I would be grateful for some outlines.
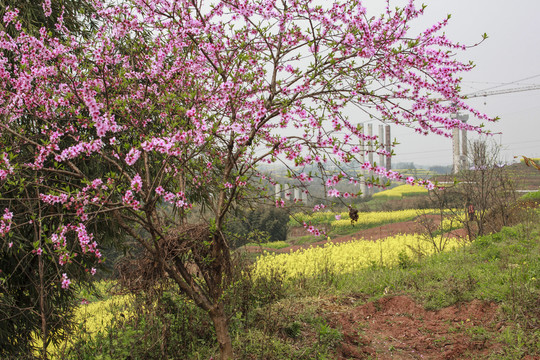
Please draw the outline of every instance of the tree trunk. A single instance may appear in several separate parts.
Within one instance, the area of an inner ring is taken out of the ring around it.
[[[48,360],[48,356],[47,349],[49,340],[48,337],[48,332],[46,294],[45,289],[46,283],[44,275],[44,268],[43,255],[38,253],[38,262],[39,284],[39,300],[40,306],[41,328],[41,338],[42,342],[41,347],[41,360]],[[42,216],[41,206],[38,204],[38,222],[34,224],[34,239],[39,242],[40,250],[42,247]],[[38,194],[40,189],[35,189]]]
[[[46,306],[46,302],[44,274],[44,266],[43,262],[42,255],[38,255],[38,267],[40,282],[39,294],[40,296],[40,306],[41,328],[41,338],[42,342],[41,349],[41,356],[42,360],[47,360],[48,358],[47,348],[48,344],[48,332]]]
[[[213,321],[220,350],[221,360],[234,360],[232,345],[232,341],[229,332],[228,325],[228,321],[223,304],[219,303],[216,308],[210,311],[210,316]]]

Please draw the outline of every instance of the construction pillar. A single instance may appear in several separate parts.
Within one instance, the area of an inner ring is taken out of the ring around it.
[[[459,129],[455,128],[452,131],[452,135],[453,139],[452,139],[453,161],[453,173],[456,174],[459,172],[460,154],[460,148]]]
[[[368,158],[371,165],[373,165],[374,159],[374,147],[373,140],[370,139],[368,142]],[[373,135],[373,126],[372,124],[368,124],[368,136],[371,138]],[[373,192],[373,188],[367,188],[367,195],[371,195]]]
[[[461,133],[462,137],[461,142],[461,148],[460,145],[460,131],[458,128],[454,128],[452,132],[453,140],[453,173],[457,173],[466,166],[467,143],[467,139],[466,130],[462,130]],[[468,119],[469,115],[456,113],[454,115],[456,120],[459,120],[465,123]]]
[[[285,201],[286,200],[290,200],[291,197],[289,196],[291,195],[289,186],[288,184],[284,184],[283,188],[284,194]]]
[[[384,125],[379,125],[379,147],[380,151],[385,149],[385,134]],[[379,153],[379,166],[385,166],[385,157],[383,153]]]
[[[364,198],[367,196],[367,187],[365,183],[366,172],[363,168],[360,171],[361,178],[360,185],[361,197]],[[366,144],[364,139],[360,137],[360,162],[361,164],[365,163],[366,159]],[[364,135],[365,134],[364,127],[362,129],[362,133],[360,134]]]
[[[380,151],[383,151],[385,147],[384,135],[385,135],[384,125],[379,125],[379,147],[378,145],[379,151],[379,161],[378,166],[384,167],[385,165],[385,155]],[[379,183],[381,184],[385,182],[385,177],[382,175],[378,175]],[[380,189],[382,188],[377,188]]]
[[[386,125],[385,128],[386,151],[389,155],[390,154],[392,150],[391,147],[391,132],[390,125]],[[386,160],[386,169],[389,170],[391,169],[391,156],[387,155]]]
[[[461,169],[467,169],[468,167],[468,149],[467,134],[467,130],[463,129],[461,131],[461,144],[462,148],[461,153],[461,164],[460,162]]]
[[[368,124],[368,135],[370,138],[370,140],[368,142],[368,157],[369,161],[373,166],[374,157],[373,153],[374,151],[374,147],[373,140],[371,140],[371,138],[373,135],[373,126],[372,124]]]

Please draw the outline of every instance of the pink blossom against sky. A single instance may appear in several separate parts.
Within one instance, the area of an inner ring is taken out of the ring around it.
[[[482,34],[487,33],[488,39],[476,48],[468,49],[462,56],[462,60],[473,60],[477,67],[470,72],[463,74],[462,90],[465,95],[484,90],[493,91],[517,88],[532,85],[540,85],[540,42],[537,37],[540,32],[540,22],[537,17],[540,12],[540,2],[533,0],[522,0],[509,3],[501,0],[424,0],[427,7],[424,15],[415,22],[418,28],[429,26],[449,14],[453,15],[444,31],[450,39],[469,45],[479,42],[482,38]],[[487,124],[487,128],[503,134],[492,137],[496,142],[502,144],[503,161],[512,162],[514,156],[540,157],[540,140],[537,135],[540,128],[540,89],[471,99],[467,102],[478,110],[494,117],[500,117],[500,122],[493,124]],[[425,165],[452,164],[452,143],[451,139],[431,135],[426,137],[419,136],[411,130],[394,126],[391,134],[401,143],[395,149],[397,154],[392,161],[397,162],[412,162]],[[364,2],[369,14],[375,14],[384,9],[384,1],[368,0]],[[350,118],[357,118],[361,121],[368,121],[357,109],[349,109]],[[404,1],[393,1],[392,4],[400,4]],[[476,137],[469,132],[469,139]],[[380,123],[373,122],[374,128]]]
[[[240,2],[237,8],[230,8],[234,31],[213,10],[206,25],[188,16],[167,30],[150,8],[127,22],[115,23],[114,8],[103,10],[103,15],[112,16],[96,37],[83,46],[86,52],[75,51],[57,42],[22,36],[13,41],[23,44],[22,50],[5,40],[3,46],[21,54],[21,64],[33,59],[31,73],[22,68],[12,78],[4,71],[5,89],[16,89],[6,97],[0,112],[12,114],[13,119],[36,109],[46,119],[54,119],[59,110],[80,120],[74,123],[42,128],[49,141],[37,145],[35,161],[25,165],[37,170],[42,169],[47,158],[66,163],[74,159],[100,156],[121,171],[117,182],[126,181],[121,188],[121,205],[135,211],[156,193],[178,207],[188,209],[191,205],[183,192],[149,180],[148,154],[164,155],[163,176],[177,176],[188,162],[202,156],[200,171],[189,175],[191,186],[196,190],[211,180],[213,164],[257,164],[262,162],[289,161],[298,167],[296,177],[310,182],[309,175],[302,175],[302,167],[331,159],[347,162],[358,156],[360,142],[376,139],[378,128],[370,139],[357,125],[383,117],[390,123],[414,127],[415,132],[440,134],[423,137],[395,126],[392,135],[399,143],[394,161],[413,161],[419,164],[444,164],[450,162],[450,127],[482,132],[482,121],[493,131],[505,131],[505,141],[524,144],[535,143],[537,131],[525,131],[521,138],[511,137],[516,129],[536,125],[533,115],[527,121],[504,116],[516,112],[517,101],[507,108],[496,108],[505,101],[480,100],[462,101],[460,95],[520,78],[540,79],[528,61],[533,56],[510,47],[521,42],[509,39],[506,47],[500,45],[501,27],[514,31],[530,25],[524,18],[521,25],[511,26],[495,16],[503,11],[492,2],[483,11],[461,0],[453,2],[431,1],[427,11],[414,10],[413,0],[391,0],[387,16],[379,17],[387,2],[366,0],[367,16],[363,7],[354,7],[354,13],[345,2],[326,8],[295,6],[270,26],[263,42],[256,35],[252,15],[273,18],[271,0],[263,10],[258,3]],[[87,178],[88,185],[73,199],[60,191],[43,194],[43,201],[73,206],[72,202],[79,202],[76,213],[84,223],[88,218],[86,207],[103,199],[97,192],[102,180]],[[162,34],[128,57],[115,49],[115,41],[126,31],[138,32],[143,25]],[[245,175],[249,167],[231,166],[214,181],[229,194],[246,185]],[[364,159],[362,168],[394,180],[405,179],[370,159]],[[212,41],[196,40],[200,52],[177,53],[172,49],[186,47],[194,35],[212,31]],[[449,119],[452,103],[472,116],[468,124]],[[341,174],[328,179],[328,196],[349,197],[334,188],[347,174]],[[58,73],[69,70],[77,76],[77,90],[69,89]],[[11,175],[13,166],[3,154],[0,163],[0,180]],[[151,6],[165,7],[179,4],[191,8],[191,2],[156,0]],[[242,48],[248,57],[224,57],[228,49]],[[93,248],[84,228],[78,232],[82,247]],[[125,72],[121,77],[105,71],[100,75],[101,64],[112,70],[121,66]],[[481,42],[483,32],[490,33],[492,39],[463,53],[465,47]],[[82,54],[98,66],[91,72],[85,71],[85,59],[77,59]],[[308,15],[317,24],[317,31],[303,23]],[[182,100],[183,107],[169,106],[175,95]],[[489,119],[498,115],[502,117],[500,124],[490,125]],[[324,76],[313,70],[311,62],[324,69]],[[479,67],[473,71],[467,59],[475,60]],[[50,66],[51,58],[60,61],[58,69]],[[460,76],[464,77],[461,94],[457,92]],[[118,101],[110,102],[108,94],[115,93]],[[535,50],[535,43],[530,40],[526,49]],[[95,127],[95,136],[88,134],[88,127]],[[449,99],[445,102],[432,101],[432,97]],[[518,8],[521,16],[530,9]],[[403,13],[393,8],[404,5]],[[184,94],[182,89],[199,89]],[[446,26],[448,13],[454,14]],[[71,141],[62,146],[61,138]],[[532,28],[520,33],[535,33]],[[173,55],[165,62],[166,53]],[[498,51],[492,54],[493,43]],[[81,114],[88,110],[88,119]]]

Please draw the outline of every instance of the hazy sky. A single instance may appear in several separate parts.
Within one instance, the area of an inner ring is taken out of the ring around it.
[[[474,44],[481,40],[483,33],[487,33],[489,38],[478,46],[462,53],[461,59],[472,60],[477,66],[472,72],[463,74],[462,93],[467,94],[486,89],[490,91],[518,88],[531,85],[540,85],[540,22],[538,18],[540,11],[540,0],[515,0],[510,2],[501,0],[425,0],[422,2],[428,6],[422,19],[415,21],[420,31],[449,14],[453,15],[445,32],[449,38],[464,44]],[[540,90],[521,92],[470,99],[469,103],[487,115],[501,118],[498,123],[488,125],[492,131],[503,133],[492,138],[502,145],[503,161],[512,162],[514,156],[540,157]],[[408,130],[392,127],[393,135],[401,144],[396,147],[397,156],[393,158],[394,162],[413,162],[426,165],[452,163],[451,139],[433,135],[425,137]],[[376,12],[381,6],[382,0],[368,0],[364,2],[368,11]],[[469,138],[475,137],[470,133]]]

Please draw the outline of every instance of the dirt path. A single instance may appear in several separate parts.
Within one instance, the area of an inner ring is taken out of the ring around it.
[[[335,243],[347,242],[356,239],[372,240],[372,241],[399,234],[411,234],[421,232],[418,223],[414,220],[409,221],[386,224],[382,226],[361,230],[353,234],[332,238],[331,241]],[[314,243],[299,245],[294,245],[279,249],[275,249],[256,246],[249,246],[244,248],[245,252],[257,253],[265,251],[280,253],[287,253],[301,249],[322,246],[328,242],[328,240],[322,240]],[[453,232],[454,237],[465,237],[465,232],[460,229]],[[296,234],[301,233],[300,229],[296,229]],[[432,218],[437,219],[436,214]],[[304,230],[305,234],[310,234]],[[322,235],[320,239],[325,239]]]

